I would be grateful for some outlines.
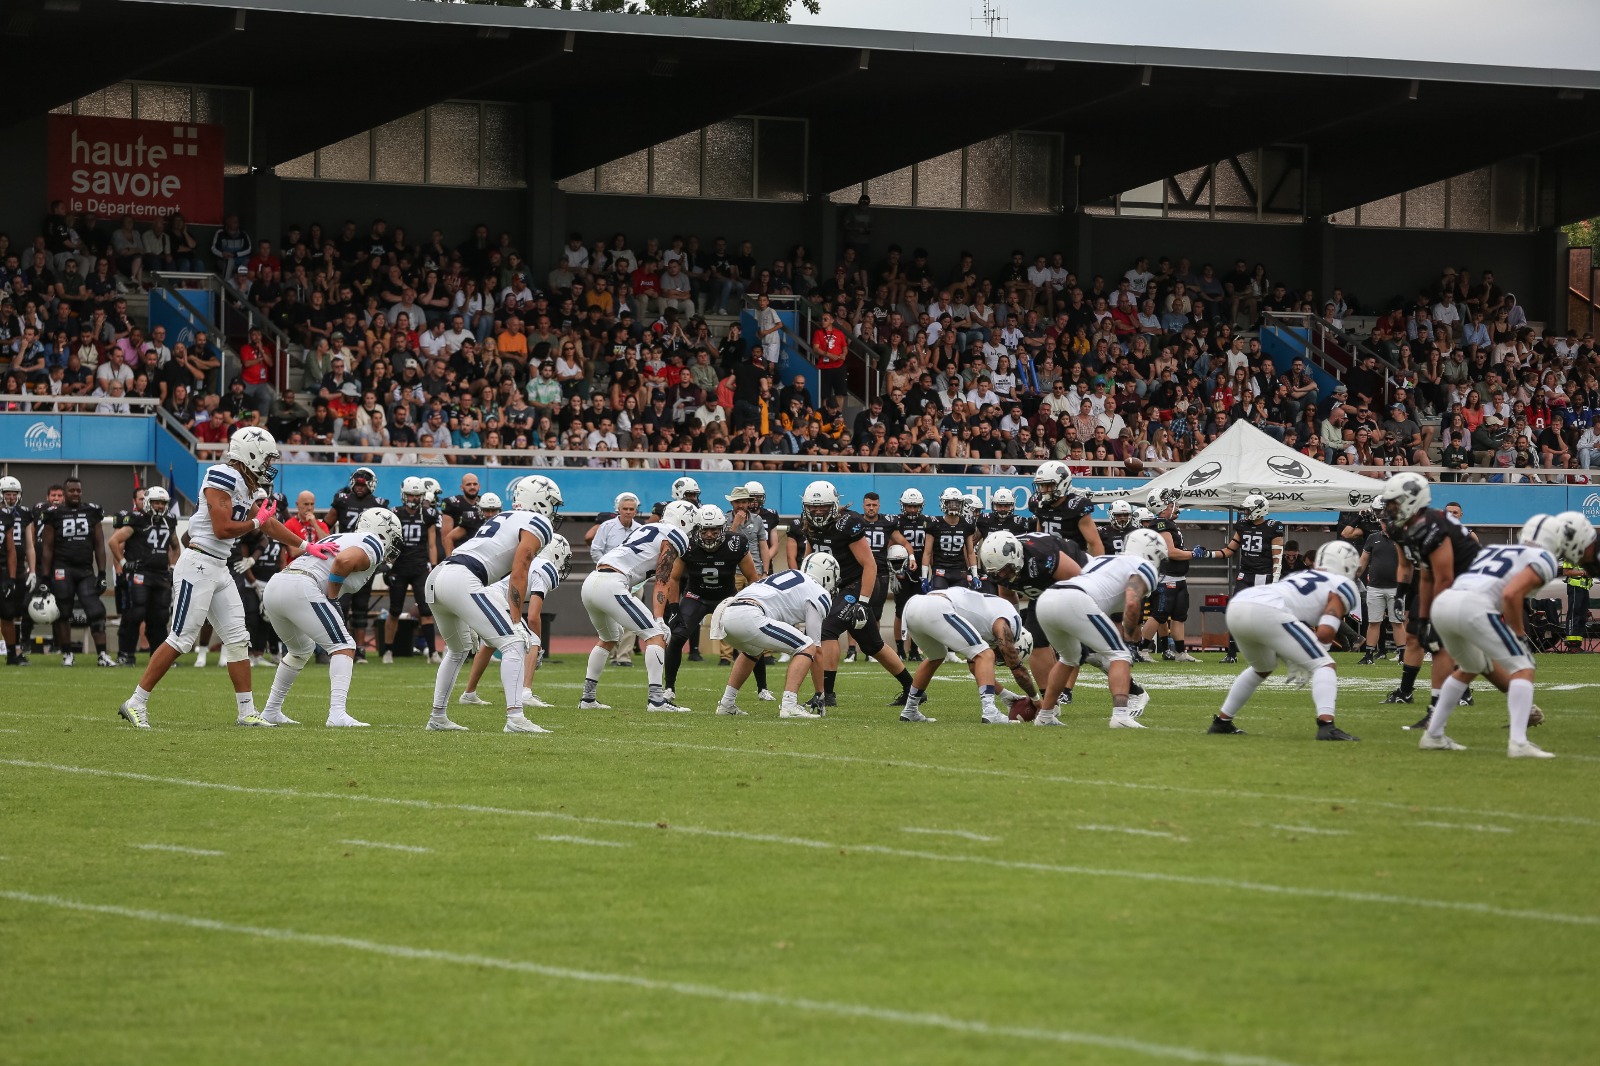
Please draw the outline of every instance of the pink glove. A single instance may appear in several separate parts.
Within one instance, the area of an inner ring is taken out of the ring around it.
[[[261,505],[255,516],[256,521],[263,526],[277,514],[277,500],[274,498],[270,498]]]
[[[320,542],[308,542],[305,547],[305,554],[318,559],[325,560],[335,557],[339,551],[338,546],[326,541]]]

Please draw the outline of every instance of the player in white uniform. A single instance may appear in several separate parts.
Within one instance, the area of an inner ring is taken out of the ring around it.
[[[951,653],[967,663],[979,687],[982,723],[1011,724],[1009,713],[997,707],[996,659],[1000,655],[1030,699],[1037,700],[1040,695],[1027,662],[1033,643],[1014,604],[998,596],[955,586],[913,597],[904,609],[905,626],[926,657],[917,670],[900,720],[910,722],[935,721],[921,713],[919,706],[936,671]]]
[[[542,606],[547,596],[556,589],[569,572],[571,549],[565,537],[556,533],[535,558],[528,573],[527,596],[525,619],[533,638],[532,648],[526,657],[523,695],[523,706],[546,708],[554,706],[532,694],[531,683],[540,657],[537,651],[542,645]],[[493,657],[494,649],[486,645],[477,648],[466,688],[457,701],[462,704],[485,706],[488,702],[476,693],[477,685]],[[491,587],[491,593],[500,600],[509,597],[509,574]]]
[[[667,696],[664,688],[665,642],[670,630],[662,615],[668,603],[677,601],[678,589],[672,578],[675,563],[688,549],[688,537],[695,531],[697,507],[683,499],[669,502],[659,522],[637,525],[621,544],[604,555],[582,585],[582,600],[600,640],[589,655],[580,709],[610,709],[598,699],[598,681],[618,641],[638,634],[644,646],[648,688],[647,711],[685,712],[689,710]],[[634,586],[642,582],[654,572],[653,612],[631,593]]]
[[[119,715],[138,728],[148,728],[147,711],[149,696],[179,656],[191,650],[208,619],[229,653],[227,667],[236,695],[238,725],[268,726],[276,723],[256,711],[250,681],[249,636],[242,603],[228,560],[237,539],[258,529],[296,554],[327,555],[334,549],[306,542],[277,521],[277,503],[269,491],[277,473],[278,446],[270,433],[258,427],[245,427],[233,435],[224,462],[208,468],[202,482],[202,502],[190,519],[186,546],[173,570],[173,603],[167,640],[152,652],[147,668],[132,695],[119,707]]]
[[[1036,616],[1058,658],[1047,684],[1036,725],[1060,725],[1058,700],[1084,649],[1091,651],[1090,661],[1106,670],[1113,706],[1110,728],[1144,728],[1136,718],[1148,696],[1141,697],[1137,707],[1130,702],[1132,656],[1127,641],[1137,641],[1144,599],[1156,589],[1158,569],[1168,554],[1164,539],[1152,530],[1135,530],[1126,537],[1122,554],[1093,557],[1077,576],[1048,588],[1037,598]],[[1123,630],[1108,616],[1120,609],[1123,615]]]
[[[484,521],[474,536],[461,543],[452,555],[429,574],[424,592],[447,650],[436,677],[429,730],[465,730],[449,718],[446,709],[454,683],[473,646],[474,637],[501,652],[501,679],[506,699],[506,733],[549,733],[526,718],[522,710],[524,661],[527,650],[539,644],[522,618],[529,570],[535,556],[553,539],[552,524],[563,501],[558,486],[546,476],[534,475],[517,479],[511,491],[513,510]],[[497,597],[490,588],[509,574],[506,597]]]
[[[1225,623],[1248,665],[1234,681],[1220,711],[1207,732],[1215,734],[1241,734],[1233,718],[1282,659],[1292,671],[1308,671],[1318,724],[1317,740],[1352,741],[1360,739],[1339,729],[1334,722],[1337,682],[1335,662],[1326,650],[1339,632],[1340,622],[1359,602],[1353,577],[1360,564],[1360,553],[1349,543],[1338,539],[1324,544],[1317,550],[1313,569],[1294,573],[1274,583],[1239,590],[1228,603]]]
[[[779,718],[815,719],[823,716],[822,696],[824,688],[821,641],[822,625],[832,608],[832,596],[837,590],[841,570],[835,557],[821,552],[806,555],[798,569],[781,571],[752,584],[718,606],[712,617],[711,638],[722,639],[742,653],[735,661],[716,712],[721,715],[745,715],[736,703],[737,692],[753,671],[755,662],[770,651],[790,654]],[[815,692],[810,710],[798,702],[800,681],[810,672]]]
[[[1517,544],[1482,548],[1467,571],[1456,576],[1450,587],[1433,600],[1431,624],[1457,666],[1442,685],[1418,748],[1425,750],[1464,750],[1445,734],[1446,725],[1466,688],[1477,675],[1491,672],[1497,665],[1510,675],[1506,688],[1509,718],[1508,756],[1514,758],[1551,758],[1555,756],[1526,739],[1533,703],[1535,665],[1524,629],[1524,600],[1560,573],[1560,558],[1577,559],[1594,539],[1593,527],[1586,521],[1571,523],[1566,515],[1537,514],[1524,523]]]
[[[329,655],[330,699],[327,727],[362,727],[367,725],[348,714],[347,701],[357,647],[345,625],[337,600],[366,586],[382,564],[393,561],[401,548],[402,530],[398,517],[386,509],[370,508],[358,517],[356,531],[325,539],[338,553],[330,558],[302,556],[266,583],[261,610],[288,650],[279,661],[263,716],[276,724],[296,724],[283,713],[283,705],[296,678],[313,657],[319,644]]]

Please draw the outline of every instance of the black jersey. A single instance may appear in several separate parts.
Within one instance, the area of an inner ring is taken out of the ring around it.
[[[1036,532],[1043,533],[1075,541],[1079,540],[1081,519],[1093,513],[1095,504],[1086,493],[1072,493],[1064,498],[1049,505],[1035,504],[1031,509]]]
[[[1382,530],[1369,534],[1361,548],[1368,556],[1366,575],[1366,584],[1378,588],[1395,588],[1398,583],[1398,569],[1399,555],[1396,545]]]
[[[451,518],[458,526],[464,524],[468,519],[477,518],[481,523],[481,518],[478,514],[478,503],[479,497],[468,497],[462,494],[458,494],[445,500],[441,510],[442,514]]]
[[[1019,537],[1032,531],[1033,520],[1027,515],[1014,510],[1005,513],[991,512],[980,515],[976,522],[976,531],[980,540],[995,532],[1009,532]]]
[[[920,567],[931,519],[925,514],[907,515],[902,513],[890,516],[889,520],[893,528],[901,534],[909,544],[914,565]]]
[[[1253,575],[1272,574],[1274,567],[1272,547],[1274,540],[1282,540],[1287,533],[1283,523],[1269,519],[1259,524],[1246,520],[1240,520],[1234,524],[1233,533],[1239,544],[1240,572]]]
[[[1130,522],[1127,526],[1119,528],[1112,521],[1098,526],[1103,547],[1107,554],[1120,554],[1123,550],[1127,538],[1133,531],[1142,528],[1137,522]]]
[[[102,509],[94,503],[81,503],[76,507],[64,503],[47,507],[42,517],[42,525],[54,530],[54,544],[51,560],[54,567],[92,568],[94,559],[93,531],[99,528],[104,515]]]
[[[1449,542],[1453,558],[1454,574],[1458,575],[1469,569],[1481,548],[1478,538],[1448,514],[1440,510],[1428,509],[1394,540],[1404,550],[1409,561],[1419,569],[1431,569],[1430,559],[1434,551],[1443,543]]]
[[[865,538],[864,519],[858,512],[846,509],[840,511],[823,530],[817,530],[804,522],[796,524],[807,526],[800,542],[801,546],[809,545],[811,551],[825,552],[834,556],[840,567],[840,591],[859,584],[863,576],[863,570],[853,551],[853,544]]]
[[[125,570],[140,573],[163,572],[170,569],[170,548],[177,542],[176,517],[169,513],[160,515],[147,511],[119,512],[113,522],[113,529],[127,528],[133,531],[123,545]]]
[[[764,527],[770,537],[779,525],[785,524],[776,511],[770,508],[762,507],[757,510],[764,523]]]
[[[876,518],[862,517],[863,530],[874,558],[881,564],[885,562],[890,533],[894,527],[889,516],[880,513]]]
[[[1171,547],[1175,549],[1184,549],[1184,535],[1174,519],[1158,518],[1151,528],[1159,534],[1164,533],[1169,535],[1172,539]],[[1186,578],[1191,564],[1190,560],[1177,560],[1169,557],[1160,567],[1161,576],[1171,578]]]
[[[685,566],[685,591],[713,604],[719,603],[734,592],[734,580],[741,570],[741,562],[749,554],[749,542],[743,534],[729,534],[716,549],[707,549],[698,536],[691,536],[689,550],[682,556]]]
[[[258,584],[267,583],[282,567],[286,549],[277,541],[261,532],[255,532],[241,539],[240,543],[244,555],[254,558],[254,563],[248,575]]]
[[[1023,560],[1015,575],[1003,585],[1033,598],[1058,581],[1056,575],[1060,555],[1064,552],[1076,562],[1085,559],[1081,550],[1074,551],[1075,545],[1053,534],[1031,533],[1019,537],[1023,550]]]
[[[962,518],[952,525],[942,517],[929,525],[928,538],[932,545],[932,564],[934,568],[949,569],[963,569],[967,567],[966,549],[969,541],[977,532],[974,524]]]
[[[16,546],[19,573],[26,565],[26,546],[24,540],[29,526],[34,525],[36,521],[36,515],[33,508],[20,502],[14,507],[0,506],[0,546],[9,538]],[[4,554],[0,554],[0,565],[3,565]]]
[[[330,509],[334,520],[331,524],[335,533],[347,533],[354,532],[361,513],[368,509],[375,507],[389,509],[388,499],[372,494],[358,498],[348,489],[343,489],[335,496]]]
[[[1354,527],[1360,531],[1356,536],[1345,538],[1359,549],[1372,534],[1382,532],[1382,521],[1369,510],[1339,512],[1335,527],[1336,531],[1342,536],[1345,529]]]
[[[440,512],[431,505],[425,503],[416,505],[404,504],[394,511],[401,524],[401,549],[390,569],[397,573],[414,573],[426,571],[429,565],[429,546],[440,523]]]

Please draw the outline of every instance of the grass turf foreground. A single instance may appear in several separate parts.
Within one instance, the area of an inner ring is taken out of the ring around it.
[[[1317,744],[1309,694],[1271,681],[1238,719],[1248,737],[1202,735],[1234,669],[1218,665],[1138,667],[1154,695],[1143,732],[1107,730],[1108,696],[1099,684],[1080,686],[1065,729],[981,726],[971,681],[934,682],[927,727],[895,722],[894,683],[873,664],[843,667],[840,707],[822,722],[785,721],[747,692],[748,719],[712,716],[725,671],[686,665],[678,692],[694,715],[645,714],[642,666],[607,671],[601,695],[618,710],[579,713],[580,656],[542,669],[535,689],[560,708],[529,713],[555,736],[503,736],[499,707],[451,707],[470,734],[424,733],[433,671],[418,661],[358,668],[349,709],[375,729],[325,730],[326,670],[307,670],[287,708],[304,726],[239,730],[223,672],[179,665],[151,701],[151,732],[135,732],[114,717],[135,673],[55,664],[0,671],[0,1061],[11,1063],[1056,1063],[1559,1063],[1592,1061],[1600,907],[1596,900],[1596,672],[1588,658],[1542,657],[1539,701],[1550,719],[1533,737],[1562,757],[1547,762],[1505,759],[1504,698],[1481,687],[1449,731],[1471,751],[1421,754],[1406,724],[1423,708],[1379,705],[1398,667],[1363,668],[1341,655],[1340,721],[1362,744]]]

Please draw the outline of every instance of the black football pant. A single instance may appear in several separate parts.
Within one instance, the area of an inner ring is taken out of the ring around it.
[[[119,654],[130,657],[137,654],[141,627],[145,629],[147,646],[152,650],[166,639],[172,598],[172,581],[170,571],[128,574],[127,604],[119,624]]]

